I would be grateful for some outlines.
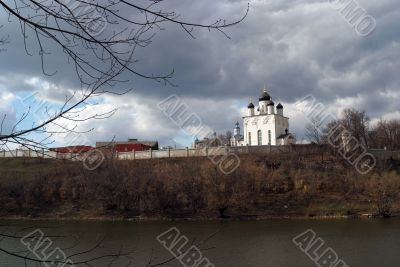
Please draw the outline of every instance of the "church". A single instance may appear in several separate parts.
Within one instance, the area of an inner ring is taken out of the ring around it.
[[[275,107],[275,104],[265,88],[260,96],[257,109],[251,100],[247,108],[247,114],[243,118],[244,131],[243,136],[240,132],[239,122],[236,123],[233,135],[230,141],[230,146],[255,146],[270,145],[274,146],[295,144],[296,142],[294,135],[289,132],[289,118],[284,116],[283,107],[280,103]]]

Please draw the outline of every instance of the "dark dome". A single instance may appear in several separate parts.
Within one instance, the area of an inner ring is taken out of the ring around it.
[[[254,108],[255,107],[254,104],[250,102],[248,105],[248,108]]]
[[[260,95],[259,101],[266,101],[271,100],[271,98],[269,94],[265,91]]]
[[[283,109],[283,107],[281,103],[279,103],[276,108],[279,109]]]
[[[268,100],[267,106],[274,106],[275,105],[273,101],[271,99],[269,102]]]

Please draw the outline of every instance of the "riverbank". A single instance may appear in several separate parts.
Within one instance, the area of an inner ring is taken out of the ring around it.
[[[255,220],[291,218],[296,219],[351,218],[397,216],[400,212],[400,176],[398,170],[385,162],[379,162],[374,171],[367,175],[361,175],[343,159],[332,154],[301,154],[246,155],[240,157],[240,167],[230,174],[224,174],[207,158],[159,159],[135,161],[106,161],[97,170],[87,171],[80,162],[32,159],[0,159],[0,218],[23,219],[90,220],[216,220]]]
[[[61,221],[70,222],[84,221],[105,222],[182,222],[186,221],[191,222],[214,221],[223,222],[246,221],[258,221],[281,220],[322,220],[320,221],[329,220],[356,220],[360,219],[364,220],[377,219],[396,219],[400,218],[399,214],[392,215],[391,217],[384,217],[377,214],[359,214],[355,215],[351,215],[313,216],[304,217],[306,216],[249,216],[245,215],[236,217],[222,218],[214,217],[216,218],[204,217],[181,218],[161,217],[160,218],[154,217],[133,217],[129,218],[105,216],[101,217],[51,217],[47,216],[31,217],[24,217],[14,216],[0,217],[0,220],[9,221],[56,221],[63,222]]]

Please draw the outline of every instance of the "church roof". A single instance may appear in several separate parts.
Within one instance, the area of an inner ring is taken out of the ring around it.
[[[281,103],[280,103],[275,107],[278,109],[283,109],[283,107]]]
[[[265,89],[261,95],[260,94],[259,101],[266,101],[271,100],[271,97],[266,91]]]
[[[144,145],[153,147],[158,146],[158,141],[142,141],[135,139],[130,139],[127,141],[100,141],[96,142],[96,146],[97,148],[102,147],[111,147],[116,145],[135,144],[142,144]]]
[[[271,100],[269,101],[268,101],[267,105],[270,106],[274,106],[275,105],[273,101]]]
[[[253,103],[251,101],[248,105],[248,108],[254,108],[255,107]]]

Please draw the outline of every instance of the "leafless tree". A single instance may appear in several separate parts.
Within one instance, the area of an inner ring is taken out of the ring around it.
[[[25,227],[14,226],[5,224],[0,226],[0,254],[10,256],[19,262],[23,262],[25,266],[106,266],[134,266],[138,264],[134,258],[135,249],[127,249],[120,246],[111,250],[113,252],[104,252],[108,245],[106,236],[99,236],[91,242],[86,243],[94,243],[90,245],[82,245],[79,237],[54,234],[48,235],[44,232],[56,233],[62,230],[57,227],[44,227],[36,228],[39,226]],[[178,262],[179,256],[171,256],[161,259],[156,256],[153,248],[149,254],[149,259],[146,265],[142,265],[147,267],[166,266],[171,265],[174,261]],[[217,234],[221,230],[217,230],[203,239],[194,238],[180,255],[184,255],[193,245],[204,251],[215,248],[207,245],[207,242]]]
[[[368,147],[368,142],[367,140],[369,125],[370,120],[365,111],[361,111],[353,109],[345,109],[343,112],[341,122],[344,127],[349,131],[354,138],[355,138],[362,144],[366,147]]]
[[[221,142],[221,145],[228,145],[230,144],[230,140],[232,136],[232,132],[228,131],[224,134],[220,134],[219,133],[218,138]]]
[[[203,28],[220,32],[229,38],[224,30],[239,23],[246,17],[248,8],[240,18],[231,22],[220,19],[208,24],[203,24],[182,20],[178,14],[172,11],[165,11],[161,5],[165,1],[145,1],[103,0],[92,1],[80,0],[8,0],[0,2],[0,6],[9,16],[10,23],[19,23],[25,46],[26,53],[32,56],[34,47],[38,47],[42,69],[44,75],[55,75],[56,71],[47,69],[46,60],[51,52],[50,45],[61,48],[68,60],[74,68],[82,88],[72,94],[65,97],[64,104],[55,112],[48,111],[46,106],[46,118],[33,124],[29,127],[22,126],[32,111],[29,107],[18,120],[11,130],[4,131],[3,126],[6,116],[2,118],[0,133],[0,144],[15,143],[34,150],[47,148],[54,134],[75,132],[82,133],[87,131],[78,130],[78,124],[83,121],[109,118],[116,110],[100,114],[96,114],[85,117],[81,114],[89,105],[93,105],[92,98],[106,93],[123,94],[128,91],[118,93],[110,88],[122,82],[127,82],[134,78],[148,79],[167,84],[172,84],[170,79],[173,75],[173,71],[163,74],[143,73],[138,66],[138,60],[135,56],[138,49],[147,47],[152,42],[153,38],[158,31],[164,30],[167,25],[171,25],[181,29],[188,34],[191,38],[195,38],[195,29]],[[33,39],[37,46],[32,45],[28,40]]]
[[[84,133],[92,129],[80,130],[78,126],[82,121],[105,119],[113,115],[115,110],[86,116],[82,115],[87,108],[96,104],[93,98],[103,94],[126,94],[129,90],[121,92],[111,89],[118,84],[130,81],[134,78],[148,79],[169,85],[173,85],[171,81],[173,70],[163,74],[143,73],[140,69],[136,55],[138,49],[145,48],[151,44],[156,33],[164,29],[168,24],[181,29],[191,38],[195,38],[195,30],[201,28],[211,31],[217,31],[229,38],[224,30],[241,22],[247,15],[248,9],[236,20],[229,22],[222,19],[206,24],[198,23],[182,20],[179,15],[173,11],[166,11],[160,5],[164,1],[156,1],[94,0],[90,1],[84,0],[6,0],[0,2],[0,8],[8,14],[10,23],[19,23],[23,39],[26,55],[32,55],[38,51],[41,61],[42,73],[47,76],[55,75],[56,71],[47,69],[46,61],[51,53],[51,46],[55,46],[62,50],[69,63],[73,66],[81,86],[80,89],[65,97],[65,101],[57,110],[53,110],[46,103],[42,108],[45,112],[46,118],[39,120],[27,127],[26,122],[32,112],[33,107],[28,107],[14,125],[9,129],[5,129],[6,115],[0,116],[0,149],[10,144],[18,144],[26,148],[37,151],[48,148],[54,135],[70,133]],[[96,257],[90,257],[84,260],[74,262],[75,265],[91,266],[94,261],[100,258],[112,259],[128,255],[120,250],[113,254],[102,254]],[[47,262],[35,259],[23,251],[13,251],[0,246],[2,252],[27,261],[43,264]],[[81,251],[68,256],[73,257],[93,250]],[[5,43],[7,39],[0,39],[0,45]],[[32,44],[29,40],[34,40],[36,45]],[[37,51],[31,51],[37,47]],[[19,238],[11,236],[7,238]],[[165,265],[161,263],[156,266]]]
[[[392,215],[394,204],[398,201],[399,197],[399,192],[400,184],[399,177],[396,173],[392,172],[393,173],[385,173],[381,176],[376,174],[371,176],[366,183],[366,191],[370,196],[376,206],[377,210],[377,215],[384,217],[389,217]]]
[[[115,252],[109,253],[101,252],[105,241],[105,237],[97,238],[91,247],[85,248],[81,248],[79,240],[70,236],[54,235],[45,235],[42,229],[35,229],[35,227],[14,227],[10,225],[2,225],[0,228],[0,251],[3,255],[7,255],[20,261],[24,262],[24,266],[32,266],[31,264],[47,266],[92,266],[101,261],[111,266],[116,260],[130,261],[132,252],[125,251],[121,248],[115,250]],[[72,244],[64,247],[56,246],[56,241],[67,240],[74,242]]]
[[[372,148],[384,149],[385,148],[389,150],[400,150],[400,120],[396,119],[390,120],[382,120],[377,123],[377,125],[373,126],[370,132],[369,137],[369,143]]]
[[[336,120],[331,121],[324,127],[323,132],[323,141],[326,142],[328,138],[328,136],[335,132],[341,136],[345,135],[349,135],[348,137],[354,138],[361,144],[366,148],[368,147],[368,142],[369,124],[370,120],[365,111],[361,111],[353,109],[345,109],[342,113],[340,118]],[[335,141],[340,142],[344,142],[340,138]],[[338,129],[342,133],[337,133]]]
[[[317,144],[321,144],[322,142],[322,133],[323,129],[322,128],[322,124],[321,120],[315,117],[311,119],[311,121],[306,126],[306,135],[309,140]]]

